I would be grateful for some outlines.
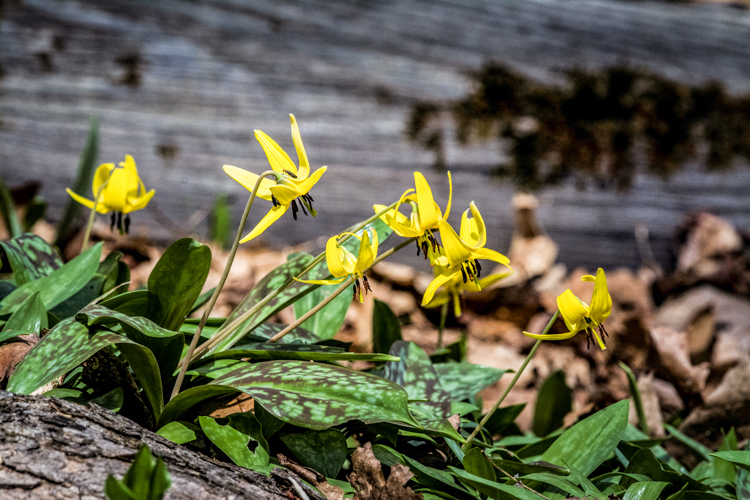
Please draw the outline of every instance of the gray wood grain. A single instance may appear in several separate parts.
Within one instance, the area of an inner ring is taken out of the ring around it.
[[[716,78],[734,93],[750,92],[750,13],[718,5],[681,5],[578,0],[333,2],[318,0],[295,2],[220,0],[197,3],[186,0],[152,2],[133,0],[79,1],[27,0],[7,5],[0,23],[0,174],[11,184],[34,178],[45,180],[43,195],[51,202],[50,218],[56,219],[66,198],[63,188],[71,184],[91,113],[101,117],[101,161],[120,161],[126,152],[134,155],[147,186],[158,190],[152,206],[134,216],[134,231],[165,241],[191,230],[187,221],[199,219],[218,192],[231,192],[237,218],[244,204],[245,191],[220,171],[224,163],[260,172],[268,166],[251,130],[262,129],[291,152],[288,113],[296,113],[311,163],[330,167],[313,193],[319,219],[294,221],[289,213],[266,233],[265,240],[274,245],[294,244],[334,233],[371,214],[371,204],[392,202],[412,183],[412,170],[425,171],[443,205],[447,191],[445,176],[430,171],[431,155],[406,141],[402,130],[411,105],[420,100],[456,99],[470,90],[468,74],[492,59],[545,82],[560,82],[564,71],[573,67],[598,68],[622,62],[645,67],[681,81],[698,84]],[[570,265],[637,266],[633,227],[643,221],[651,230],[658,259],[666,263],[670,232],[684,211],[705,207],[745,228],[750,227],[749,176],[745,168],[723,175],[699,176],[697,166],[667,182],[641,177],[628,195],[564,187],[544,192],[539,217],[560,245],[560,259]],[[491,246],[502,251],[510,240],[512,186],[488,179],[485,172],[503,157],[495,146],[464,148],[449,142],[446,161],[454,174],[455,215],[475,200],[488,221]],[[249,218],[254,224],[270,206],[258,205]],[[414,262],[409,255],[398,260]]]

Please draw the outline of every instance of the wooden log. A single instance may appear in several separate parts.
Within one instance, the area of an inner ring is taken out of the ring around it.
[[[681,5],[638,2],[447,0],[419,3],[403,0],[385,4],[312,1],[304,3],[262,0],[249,5],[224,0],[198,5],[189,1],[144,2],[129,0],[59,2],[52,0],[7,3],[0,26],[0,174],[10,185],[41,178],[53,221],[67,200],[63,187],[71,185],[91,113],[101,116],[101,161],[120,161],[126,152],[134,155],[148,187],[158,190],[152,206],[134,216],[134,230],[165,242],[192,230],[194,222],[206,215],[217,192],[231,192],[237,219],[245,202],[246,192],[220,171],[224,163],[259,172],[268,166],[251,130],[261,128],[290,152],[288,112],[296,113],[312,165],[330,168],[314,191],[319,218],[297,223],[285,216],[264,237],[272,245],[288,245],[336,233],[371,214],[370,205],[395,200],[411,183],[412,170],[424,171],[446,199],[444,176],[429,171],[433,156],[405,140],[404,127],[411,106],[419,100],[452,100],[469,92],[469,74],[490,59],[503,63],[524,74],[546,82],[562,82],[563,71],[576,67],[595,69],[622,63],[642,67],[693,85],[716,79],[734,93],[750,92],[750,12],[719,5]],[[695,167],[667,182],[643,177],[627,195],[563,187],[544,192],[538,216],[560,246],[560,258],[569,265],[636,266],[639,262],[632,233],[637,222],[648,223],[660,262],[667,263],[670,233],[686,209],[707,208],[740,226],[750,227],[747,199],[750,177],[742,171],[705,177]],[[503,158],[496,146],[464,148],[451,141],[446,150],[447,164],[456,177],[456,213],[474,199],[488,218],[489,245],[503,251],[510,238],[512,186],[488,179],[486,172]],[[268,207],[259,205],[249,219],[256,223]]]
[[[166,500],[203,500],[254,499],[284,500],[299,498],[292,483],[302,488],[311,499],[322,500],[321,496],[303,483],[296,475],[285,469],[276,468],[269,476],[215,460],[173,443],[139,426],[127,419],[95,405],[84,406],[57,399],[40,396],[24,396],[0,391],[0,495],[4,500],[55,499],[62,500],[103,499],[103,485],[109,473],[121,478],[127,470],[135,454],[143,443],[147,444],[154,455],[164,460],[171,475],[172,485],[165,496]]]

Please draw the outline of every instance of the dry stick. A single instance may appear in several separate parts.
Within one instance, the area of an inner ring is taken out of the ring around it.
[[[341,286],[325,299],[301,317],[265,342],[270,343],[275,342],[300,325],[316,313],[346,289],[353,282],[353,278],[351,277],[344,281]],[[363,271],[363,274],[373,266],[402,248],[416,240],[416,238],[409,238],[409,239],[387,251],[373,261],[374,262]]]
[[[541,339],[537,340],[537,341],[519,369],[515,374],[509,385],[489,412],[484,417],[467,439],[465,444],[461,447],[464,452],[467,451],[471,442],[481,430],[503,401],[515,384],[535,353],[542,341]],[[548,323],[542,333],[543,336],[548,332],[560,314],[558,310]]]
[[[515,486],[519,485],[525,489],[529,491],[538,495],[546,500],[549,500],[549,498],[529,487],[506,471],[501,468],[490,460],[491,465],[492,465],[509,478],[515,481]]]
[[[273,170],[269,170],[262,173],[258,178],[244,210],[233,245],[230,251],[226,265],[219,281],[202,316],[198,326],[182,364],[172,392],[170,400],[178,394],[189,364],[189,361],[196,346],[209,315],[216,302],[221,291],[225,283],[237,251],[243,230],[261,182],[265,177],[276,174]]]
[[[235,330],[239,327],[279,294],[296,281],[292,278],[288,278],[284,283],[258,303],[227,325],[223,325],[210,339],[196,349],[190,362],[199,357],[205,352],[214,348],[229,336]],[[395,202],[363,222],[353,227],[350,232],[355,232],[378,218],[396,206],[399,202]],[[297,275],[297,279],[303,276],[321,262],[325,257],[325,252],[322,252],[304,269]],[[352,236],[346,234],[339,243],[343,243]]]

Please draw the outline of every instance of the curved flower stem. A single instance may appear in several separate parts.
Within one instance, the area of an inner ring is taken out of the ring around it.
[[[323,301],[318,304],[293,323],[292,323],[265,342],[272,343],[277,341],[316,313],[335,298],[352,284],[353,280],[351,277],[346,280],[330,295]],[[410,238],[405,241],[385,252],[374,260],[372,264],[368,268],[363,271],[363,273],[370,269],[376,264],[394,253],[415,241],[417,238]]]
[[[95,199],[84,235],[84,238],[82,243],[81,252],[87,250],[91,232],[95,218],[97,206],[101,197],[102,192],[109,182],[109,177],[100,187],[98,191]]]
[[[449,303],[448,301],[442,305],[441,312],[440,322],[438,331],[438,335],[436,347],[438,349],[442,348],[443,336],[448,313]]]
[[[461,447],[463,451],[468,451],[471,442],[481,430],[490,418],[499,407],[515,384],[534,355],[539,346],[542,342],[541,338],[534,345],[521,366],[515,374],[509,385],[495,404],[491,409],[484,417],[467,439],[465,444]],[[542,335],[546,335],[559,316],[559,311],[557,311],[548,323],[542,333]]]
[[[170,400],[178,394],[189,364],[189,361],[196,347],[201,334],[210,313],[215,304],[222,289],[225,283],[237,252],[240,240],[251,208],[262,180],[266,177],[275,174],[274,170],[269,170],[260,174],[249,198],[239,224],[238,230],[221,277],[205,309],[187,352],[184,358],[172,392]]]
[[[294,278],[290,277],[285,282],[259,302],[229,324],[223,325],[213,336],[213,337],[197,348],[193,354],[191,361],[197,358],[215,347],[229,336],[239,327],[279,294],[290,286],[295,282]],[[350,229],[349,232],[355,232],[372,222],[396,206],[399,202],[395,202],[366,220]],[[325,259],[325,252],[322,252],[305,268],[295,277],[300,278]],[[342,243],[352,236],[347,235],[339,241]]]

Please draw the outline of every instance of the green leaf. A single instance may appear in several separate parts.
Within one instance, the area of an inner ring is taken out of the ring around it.
[[[640,429],[644,432],[648,434],[649,430],[642,399],[636,377],[630,368],[624,362],[619,362],[619,365],[626,374],[630,391],[632,396],[639,422]]]
[[[331,361],[353,361],[357,360],[378,362],[393,361],[399,359],[392,356],[383,354],[345,352],[339,348],[315,345],[289,344],[276,344],[260,343],[256,344],[238,345],[229,350],[209,355],[201,359],[200,364],[204,361],[214,361],[220,359],[251,359],[255,361],[262,360],[287,359],[324,362]]]
[[[54,248],[36,234],[27,233],[5,242],[0,242],[0,248],[5,254],[11,267],[16,285],[20,286],[32,281],[45,277],[64,265]]]
[[[35,224],[44,218],[46,214],[48,206],[46,201],[40,196],[34,196],[26,205],[26,210],[22,225],[24,231],[31,231]]]
[[[352,301],[349,293],[341,293],[310,318],[300,325],[322,339],[329,339],[334,337],[343,325],[347,311]],[[336,290],[337,286],[319,286],[293,303],[295,318],[299,318],[326,299]],[[307,273],[304,279],[313,280],[328,279],[332,277],[329,272],[325,260]]]
[[[157,361],[163,386],[166,386],[177,366],[181,355],[184,342],[184,337],[182,333],[168,330],[143,317],[131,317],[98,304],[93,304],[83,309],[76,315],[76,319],[83,322],[89,326],[100,325],[111,327],[119,324],[128,338],[150,349]]]
[[[388,353],[395,342],[402,341],[401,327],[398,319],[389,306],[385,303],[373,298],[373,351],[377,353]]]
[[[449,468],[461,481],[475,488],[481,493],[488,495],[493,499],[504,500],[516,499],[521,500],[538,500],[540,497],[536,494],[523,488],[503,484],[496,481],[490,481],[455,467],[449,466]]]
[[[490,481],[496,481],[497,477],[493,465],[480,448],[472,447],[465,455],[462,461],[465,470],[470,473]]]
[[[562,370],[558,370],[549,375],[542,385],[538,392],[534,410],[532,429],[537,436],[546,436],[552,432],[562,427],[564,418],[572,409],[572,391],[567,385],[565,379],[565,374]]]
[[[102,249],[102,243],[98,243],[73,259],[62,267],[54,271],[47,276],[21,285],[7,296],[0,303],[0,314],[13,312],[30,296],[38,291],[45,308],[49,310],[71,297],[88,283],[94,276],[98,267]]]
[[[536,474],[541,473],[552,474],[558,476],[565,476],[569,474],[569,470],[552,464],[536,463],[526,463],[510,460],[491,458],[491,462],[503,470],[514,476],[517,475],[526,476],[530,474]]]
[[[243,344],[254,341],[257,342],[264,342],[289,326],[281,323],[273,323],[267,322],[259,325],[237,342],[237,344]],[[296,327],[284,336],[277,344],[313,344],[321,341],[322,339],[313,333],[301,327]]]
[[[50,313],[54,314],[57,318],[67,318],[73,316],[84,307],[94,301],[100,296],[104,285],[105,277],[96,273],[94,277],[74,294],[59,304],[50,309]]]
[[[683,444],[698,460],[705,460],[711,463],[711,450],[705,446],[684,434],[671,425],[664,423],[664,426],[672,437],[673,437]]]
[[[452,401],[459,401],[471,398],[484,389],[493,385],[508,371],[466,362],[457,363],[453,362],[432,365],[437,374],[443,389],[449,394]]]
[[[551,486],[567,493],[573,497],[584,498],[585,494],[582,490],[567,480],[550,473],[542,472],[544,473],[534,473],[523,476],[524,483],[529,484],[530,481],[537,481],[546,485]],[[549,487],[543,489],[543,492],[549,496]]]
[[[124,400],[124,392],[122,387],[115,387],[115,388],[100,396],[89,400],[89,403],[93,403],[98,405],[113,412],[118,412],[122,407]]]
[[[475,500],[476,496],[471,494],[454,481],[454,476],[448,472],[426,466],[406,455],[401,455],[406,464],[415,475],[415,480],[420,484],[445,493],[460,500]]]
[[[72,188],[74,192],[85,197],[91,196],[91,189],[94,171],[98,154],[98,135],[99,125],[97,117],[92,116],[90,120],[90,127],[88,136],[84,147],[81,154],[78,166],[76,179]],[[65,246],[64,243],[70,240],[77,225],[77,219],[84,207],[70,197],[64,209],[57,226],[57,237],[55,241],[55,246],[61,248]]]
[[[191,423],[185,422],[173,421],[159,429],[156,433],[161,436],[177,444],[184,444],[197,440],[199,428]]]
[[[169,246],[155,266],[148,279],[148,291],[154,293],[158,299],[156,304],[150,308],[147,317],[168,330],[177,331],[191,310],[205,283],[211,264],[211,252],[209,248],[190,238],[183,238]]]
[[[391,421],[419,427],[408,412],[406,392],[394,383],[373,375],[340,367],[302,361],[266,361],[237,369],[214,380],[208,384],[183,391],[165,407],[160,426],[176,419],[185,411],[199,402],[213,396],[241,391],[251,396],[270,413],[281,420],[301,427],[320,430],[354,419],[370,422]]]
[[[22,233],[22,227],[15,211],[15,207],[10,190],[0,176],[0,213],[2,213],[4,225],[12,237],[19,237]]]
[[[585,496],[590,496],[596,498],[600,498],[602,495],[598,488],[595,487],[592,482],[588,480],[587,476],[582,473],[573,466],[569,467],[570,471],[570,475],[569,479],[575,484],[581,487],[584,491]]]
[[[382,464],[391,467],[396,464],[400,464],[404,465],[404,460],[401,454],[392,448],[382,444],[374,444],[372,448],[373,453],[378,461]]]
[[[228,202],[228,196],[224,193],[218,193],[215,198],[209,221],[209,239],[216,244],[227,251],[231,246],[232,227],[231,226],[231,211]]]
[[[657,500],[665,487],[670,483],[658,481],[646,481],[632,484],[626,491],[623,497],[623,500]]]
[[[597,468],[614,450],[626,429],[628,421],[628,401],[624,400],[613,405],[592,415],[568,429],[559,437],[555,441],[542,456],[542,460],[562,466],[574,467],[587,476]]]
[[[226,324],[230,323],[252,308],[268,295],[280,287],[288,280],[300,273],[314,258],[308,254],[297,254],[285,263],[277,267],[262,278],[252,290],[226,319]],[[229,336],[215,347],[211,352],[218,352],[230,348],[249,332],[253,330],[282,309],[293,303],[305,294],[312,292],[317,285],[311,285],[298,282],[294,282],[285,290],[259,310],[239,327]]]
[[[133,497],[137,500],[161,500],[164,494],[171,484],[170,476],[162,459],[153,457],[147,445],[144,444],[136,455],[133,463],[120,483],[126,492],[132,492]],[[110,475],[105,486],[105,494],[110,495],[107,489],[110,483],[110,478],[115,479]]]
[[[204,376],[211,379],[215,379],[222,375],[223,375],[243,366],[250,365],[247,362],[234,359],[219,359],[215,360],[211,360],[187,371],[185,375],[192,376]]]
[[[48,327],[48,321],[47,312],[39,296],[39,292],[35,292],[22,303],[10,317],[0,333],[0,343],[16,336],[33,333],[39,335],[42,329]]]
[[[157,363],[151,351],[121,335],[106,331],[100,332],[90,335],[87,327],[70,318],[60,322],[45,335],[39,342],[22,360],[16,367],[8,383],[8,391],[21,394],[29,394],[71,370],[104,347],[119,343],[119,348],[143,386],[146,397],[156,418],[158,418],[163,404],[161,383]]]
[[[693,479],[689,475],[679,473],[675,471],[670,467],[657,459],[652,451],[648,449],[641,449],[633,455],[625,471],[630,474],[641,474],[649,476],[652,480],[657,481],[667,482],[675,488],[683,488],[689,490],[704,491],[710,488]],[[620,483],[629,488],[632,482],[628,477],[623,477]]]
[[[485,428],[492,436],[500,434],[511,424],[512,424],[525,407],[527,403],[522,403],[520,404],[499,408],[490,418],[485,425]]]
[[[104,283],[102,289],[103,294],[118,287],[118,289],[112,292],[109,296],[114,296],[127,292],[127,287],[121,285],[130,281],[130,270],[127,264],[121,261],[124,253],[117,251],[113,251],[100,263],[97,273],[104,277]]]
[[[158,311],[154,310],[158,308],[158,298],[155,294],[146,290],[135,290],[121,293],[102,300],[99,304],[104,307],[111,309],[128,316],[138,316],[147,317],[153,321],[149,314],[149,309],[159,317]]]
[[[742,450],[737,451],[721,451],[713,453],[710,453],[710,456],[719,458],[731,463],[740,468],[750,471],[750,451]]]
[[[218,447],[236,464],[242,467],[263,472],[268,472],[273,468],[268,467],[270,458],[268,445],[262,434],[260,424],[252,413],[236,413],[228,417],[226,425],[221,425],[214,418],[202,416],[198,418],[200,426],[206,437]],[[248,446],[251,441],[257,444],[254,451],[250,450]]]
[[[336,478],[347,457],[348,450],[346,440],[340,430],[332,429],[319,431],[309,431],[305,433],[299,433],[280,435],[281,440],[293,453],[301,465],[311,468],[326,477]]]
[[[445,417],[450,416],[450,395],[442,387],[440,381],[428,355],[418,346],[412,342],[398,341],[392,345],[390,354],[399,358],[399,361],[388,361],[385,366],[383,377],[398,384],[406,390],[410,400],[419,401],[416,405],[426,409],[439,417]]]

